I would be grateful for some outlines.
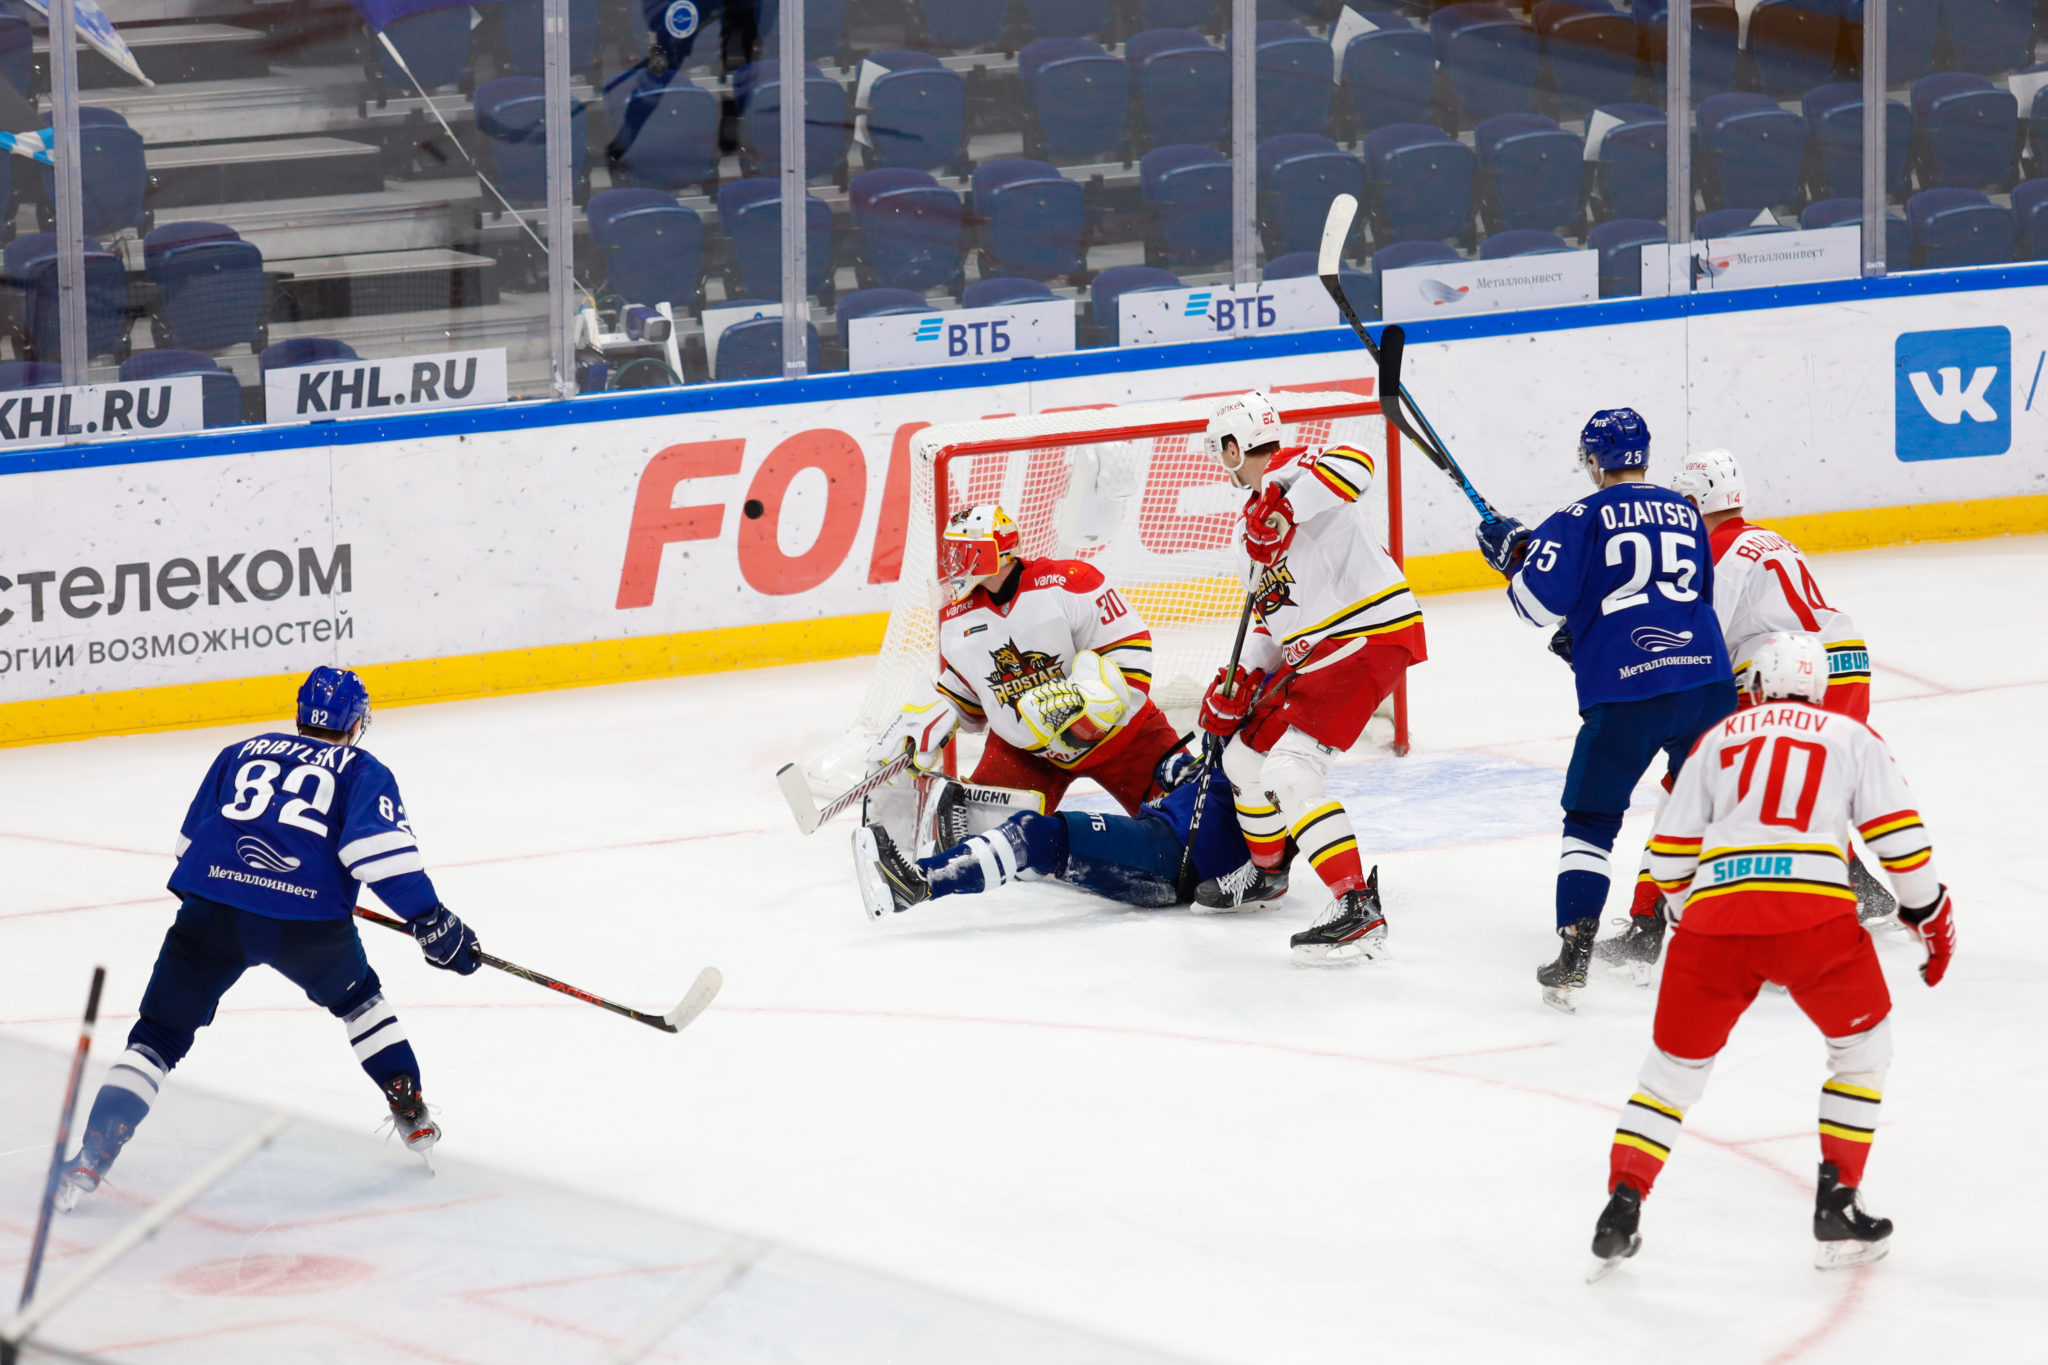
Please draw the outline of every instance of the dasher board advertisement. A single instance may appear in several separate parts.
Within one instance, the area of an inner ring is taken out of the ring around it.
[[[1075,304],[1064,299],[1012,303],[982,308],[849,319],[849,367],[855,371],[963,363],[1068,353],[1075,349]]]
[[[266,417],[270,423],[314,421],[371,414],[389,415],[401,411],[501,403],[509,401],[505,348],[423,355],[376,360],[347,360],[271,370],[265,376]]]
[[[96,440],[119,439],[202,430],[203,422],[203,381],[195,374],[143,381],[42,389],[23,389],[0,394],[0,451]]]
[[[1490,260],[1443,262],[1386,270],[1381,277],[1382,315],[1386,321],[1411,322],[1502,310],[1520,310],[1594,301],[1599,297],[1599,256],[1595,250],[1535,253]]]

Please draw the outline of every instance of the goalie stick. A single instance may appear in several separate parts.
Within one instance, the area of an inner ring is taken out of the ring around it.
[[[1486,523],[1500,521],[1500,515],[1473,486],[1400,380],[1400,368],[1406,336],[1397,323],[1384,326],[1380,343],[1376,344],[1342,288],[1341,272],[1342,246],[1357,213],[1358,201],[1353,195],[1339,194],[1331,204],[1323,231],[1318,259],[1318,275],[1344,319],[1372,357],[1380,371],[1381,404],[1401,432],[1454,481]]]
[[[642,1012],[589,993],[561,981],[478,950],[478,959],[483,964],[669,1033],[679,1032],[705,1010],[722,988],[722,976],[716,967],[705,967],[680,1002],[666,1014],[658,1015]],[[358,907],[354,912],[357,918],[410,934],[411,930],[405,922]]]
[[[907,751],[822,807],[818,807],[805,778],[796,764],[786,764],[775,776],[801,833],[808,836],[825,823],[911,768],[911,756]]]

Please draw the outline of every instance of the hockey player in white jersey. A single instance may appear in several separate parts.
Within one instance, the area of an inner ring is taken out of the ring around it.
[[[1750,704],[1707,730],[1680,771],[1652,836],[1652,872],[1677,924],[1661,981],[1651,1050],[1612,1141],[1608,1201],[1592,1242],[1600,1274],[1637,1251],[1640,1210],[1733,1027],[1766,982],[1780,983],[1825,1036],[1830,1074],[1819,1095],[1819,1174],[1813,1227],[1821,1269],[1861,1264],[1885,1255],[1892,1224],[1864,1212],[1857,1195],[1874,1134],[1891,1053],[1890,998],[1869,934],[1859,923],[1846,866],[1852,826],[1884,865],[1904,906],[1899,916],[1927,950],[1921,976],[1930,988],[1942,981],[1956,947],[1952,901],[1933,866],[1930,840],[1885,742],[1859,719],[1823,709],[1829,677],[1827,652],[1816,634],[1773,633],[1754,643],[1743,682]]]
[[[1366,873],[1348,814],[1325,790],[1324,780],[1335,756],[1354,745],[1377,706],[1426,653],[1422,613],[1401,572],[1378,542],[1362,499],[1377,471],[1371,453],[1349,446],[1282,448],[1279,416],[1263,393],[1253,392],[1220,403],[1204,434],[1208,453],[1249,496],[1243,516],[1244,575],[1256,621],[1234,676],[1220,670],[1202,705],[1201,726],[1229,740],[1222,759],[1252,861],[1237,874],[1202,884],[1196,894],[1198,908],[1225,909],[1272,899],[1284,891],[1289,844],[1305,855],[1330,892],[1332,904],[1317,923],[1290,940],[1298,962],[1320,964],[1375,957],[1383,950],[1387,928],[1374,873]]]

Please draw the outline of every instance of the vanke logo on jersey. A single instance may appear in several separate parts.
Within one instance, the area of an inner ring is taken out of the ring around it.
[[[1064,677],[1065,673],[1057,659],[1040,651],[1019,649],[1013,639],[995,648],[990,655],[995,668],[986,678],[997,701],[1016,710],[1019,697],[1038,685]]]

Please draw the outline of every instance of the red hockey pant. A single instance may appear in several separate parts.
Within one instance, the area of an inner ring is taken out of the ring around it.
[[[1073,780],[1083,775],[1094,780],[1131,815],[1157,791],[1155,771],[1160,760],[1179,743],[1179,738],[1161,711],[1148,700],[1137,715],[1073,770],[1065,769],[1038,755],[1017,748],[991,733],[970,780],[973,784],[1036,791],[1044,796],[1046,813],[1056,809]]]

